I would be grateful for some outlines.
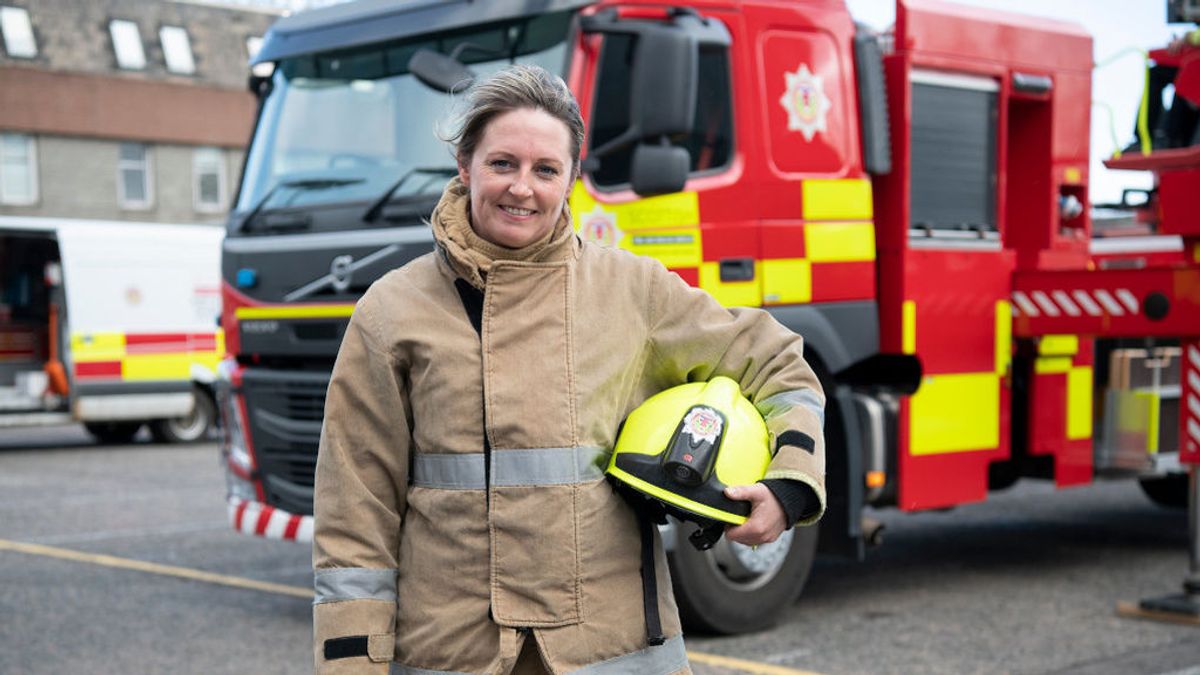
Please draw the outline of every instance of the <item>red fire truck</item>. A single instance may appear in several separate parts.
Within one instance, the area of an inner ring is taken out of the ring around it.
[[[325,387],[353,302],[375,278],[432,248],[426,218],[455,162],[431,131],[453,102],[446,90],[513,62],[534,62],[561,74],[578,97],[588,125],[584,172],[570,199],[581,237],[652,257],[727,305],[761,306],[802,336],[827,393],[829,512],[822,522],[755,550],[725,542],[703,555],[682,544],[682,526],[665,531],[679,604],[690,626],[729,633],[753,629],[773,620],[801,591],[817,549],[859,557],[877,533],[863,515],[866,506],[916,511],[979,501],[1021,478],[1047,479],[1065,488],[1114,474],[1140,479],[1153,500],[1179,503],[1187,493],[1178,448],[1200,439],[1200,228],[1195,207],[1133,236],[1100,236],[1088,209],[1092,40],[1077,25],[924,0],[899,0],[894,27],[878,36],[856,26],[841,0],[677,0],[516,0],[508,2],[350,3],[281,19],[265,37],[252,83],[261,111],[223,250],[223,324],[231,357],[223,365],[224,454],[232,525],[247,534],[303,540],[311,536],[312,479]]]

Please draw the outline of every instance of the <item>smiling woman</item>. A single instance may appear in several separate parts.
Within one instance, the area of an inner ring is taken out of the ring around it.
[[[491,122],[471,157],[459,159],[459,178],[471,193],[471,225],[478,235],[491,243],[510,248],[522,248],[547,237],[562,215],[570,187],[574,177],[568,130],[561,121],[541,109],[519,108],[499,115]]]
[[[789,526],[819,518],[824,506],[820,386],[796,336],[760,310],[728,310],[653,260],[584,242],[575,233],[566,201],[579,172],[584,129],[578,105],[563,81],[540,67],[513,65],[476,84],[463,99],[465,111],[452,138],[458,168],[429,219],[437,249],[382,277],[361,297],[345,332],[327,392],[314,491],[315,658],[318,672],[542,674],[552,672],[676,674],[690,671],[658,530],[615,493],[603,473],[623,419],[651,395],[685,382],[729,376],[758,406],[778,441],[768,480],[727,489],[727,498],[749,502],[750,517],[725,535],[748,546],[773,541]]]

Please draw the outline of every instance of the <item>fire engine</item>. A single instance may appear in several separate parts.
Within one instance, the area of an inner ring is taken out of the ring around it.
[[[223,338],[217,324],[220,308],[219,246],[224,233],[220,227],[0,215],[0,428],[81,423],[100,443],[128,443],[145,425],[158,442],[191,442],[206,438],[217,420],[213,389],[217,366],[223,355]]]
[[[311,538],[313,471],[329,372],[354,302],[375,278],[432,248],[424,221],[456,165],[434,132],[463,84],[513,62],[536,63],[562,75],[580,102],[588,127],[582,175],[569,201],[581,237],[652,257],[727,305],[761,306],[799,334],[827,392],[829,511],[818,527],[791,531],[773,545],[752,549],[724,542],[704,555],[683,544],[682,526],[665,531],[677,598],[688,626],[734,633],[767,625],[800,594],[817,550],[860,557],[879,533],[864,508],[942,509],[980,500],[1022,478],[1041,478],[1066,488],[1116,474],[1139,479],[1152,499],[1175,504],[1187,498],[1179,448],[1200,439],[1200,228],[1186,177],[1173,188],[1193,205],[1135,235],[1094,224],[1088,206],[1092,39],[1077,25],[926,0],[898,0],[894,26],[881,36],[857,27],[841,0],[528,1],[352,3],[283,18],[266,35],[251,83],[261,108],[223,250],[223,323],[231,356],[220,367],[231,525],[246,534],[302,540]]]

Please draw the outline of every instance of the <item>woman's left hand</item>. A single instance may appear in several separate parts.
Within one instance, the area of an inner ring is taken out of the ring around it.
[[[787,527],[786,516],[781,505],[770,489],[760,483],[750,485],[726,487],[725,494],[729,499],[751,501],[751,514],[743,525],[725,527],[725,535],[729,540],[746,545],[753,546],[774,542]]]

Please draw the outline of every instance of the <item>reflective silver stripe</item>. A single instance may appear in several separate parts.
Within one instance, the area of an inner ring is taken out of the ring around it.
[[[820,421],[823,429],[825,416],[824,411],[824,400],[814,389],[806,388],[778,393],[760,402],[755,406],[767,421],[774,416],[785,414],[789,410],[798,406],[803,406],[815,415]]]
[[[659,646],[651,647],[596,663],[577,670],[571,671],[572,675],[622,675],[636,672],[640,675],[669,675],[687,666],[688,662],[683,636],[675,636]]]
[[[556,485],[581,483],[602,478],[609,454],[604,448],[592,447],[572,447],[568,448],[546,448],[492,451],[492,483],[496,486]]]
[[[365,599],[395,601],[397,597],[397,569],[350,568],[317,569],[314,574],[314,605],[330,602]]]
[[[491,454],[491,485],[500,487],[575,484],[602,478],[608,455],[607,449],[595,447],[570,447],[494,450]],[[413,486],[442,489],[485,489],[484,457],[483,453],[453,454],[417,453],[413,459]]]
[[[413,459],[413,486],[443,489],[483,489],[485,481],[483,453],[461,454],[444,454],[416,453]]]
[[[465,673],[458,671],[444,671],[424,669],[406,666],[392,661],[388,670],[389,675],[470,675],[469,673]]]

